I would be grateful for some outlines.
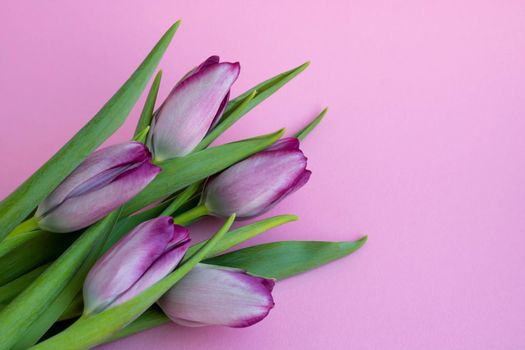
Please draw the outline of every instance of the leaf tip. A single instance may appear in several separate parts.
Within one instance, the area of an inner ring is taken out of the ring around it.
[[[257,137],[255,138],[258,139],[264,139],[266,143],[267,142],[271,142],[267,145],[269,146],[278,140],[283,136],[285,132],[285,128],[281,128],[283,129],[280,129],[275,132]]]
[[[309,66],[311,62],[310,61],[306,61],[306,62],[287,72],[288,73],[292,75],[293,78],[303,71]]]
[[[367,242],[368,238],[368,235],[366,235],[364,236],[358,240],[356,242],[362,243],[360,244],[363,245]]]
[[[299,220],[299,218],[297,215],[287,214],[282,214],[284,215],[279,215],[273,218],[279,219],[278,220],[279,222],[286,223]]]
[[[276,136],[279,138],[281,138],[284,134],[286,130],[285,128],[282,128],[276,132],[275,135]]]
[[[167,31],[165,35],[168,36],[172,37],[175,33],[179,27],[181,23],[181,20],[177,20],[174,24],[173,23]]]
[[[226,223],[227,225],[231,226],[231,225],[234,221],[236,217],[236,215],[238,214],[235,213],[231,214]]]
[[[226,221],[222,227],[220,231],[224,231],[222,232],[225,233],[229,231],[232,225],[235,220],[236,216],[236,212],[229,216],[229,217]]]
[[[291,221],[295,221],[299,220],[299,216],[295,215],[285,215],[286,218]]]
[[[355,241],[345,241],[339,242],[339,247],[344,250],[348,252],[346,253],[349,254],[356,251],[362,247],[367,241],[368,239],[368,235],[366,235]]]

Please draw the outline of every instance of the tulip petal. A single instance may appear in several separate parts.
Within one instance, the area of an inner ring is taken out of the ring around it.
[[[228,91],[228,92],[221,103],[221,104],[216,114],[208,131],[208,132],[212,130],[219,122],[222,115],[229,101],[230,93],[230,91]]]
[[[216,55],[213,55],[209,57],[195,69],[192,73],[193,74],[198,73],[209,66],[216,64],[218,64],[220,61],[220,57]]]
[[[275,142],[272,146],[268,147],[265,151],[287,150],[299,150],[299,146],[300,144],[298,139],[293,137],[288,137],[279,140]]]
[[[140,163],[150,159],[150,154],[147,148],[143,144],[136,142],[128,142],[110,146],[96,151],[86,158],[84,162],[71,173],[38,207],[36,217],[42,217],[67,199],[71,192],[80,187],[86,189],[97,185],[100,181],[100,174],[104,172],[107,176],[112,170],[119,169],[128,165]]]
[[[173,221],[171,217],[161,217],[143,223],[138,226],[117,243],[99,259],[89,273],[84,284],[84,302],[86,311],[91,312],[103,309],[131,287],[164,252],[167,246],[174,236]]]
[[[199,264],[163,296],[158,303],[168,317],[176,323],[187,326],[219,325],[233,327],[246,327],[258,322],[268,315],[274,304],[271,292],[275,284],[274,280],[253,276],[242,270],[204,264]]]
[[[176,85],[177,86],[187,78],[202,70],[202,69],[207,67],[213,64],[219,63],[220,59],[220,57],[215,55],[208,57],[205,61],[198,66],[189,71],[186,75],[184,75]]]
[[[311,171],[305,169],[302,174],[297,177],[294,183],[293,183],[286,189],[274,197],[274,200],[266,207],[265,207],[264,211],[267,211],[271,209],[284,199],[289,195],[293,193],[299,189],[307,183],[311,175]]]
[[[175,225],[175,230],[174,239],[168,245],[168,250],[154,262],[139,280],[129,289],[118,298],[110,305],[114,306],[123,303],[129,300],[162,279],[175,269],[184,256],[189,247],[190,241],[189,234],[189,230],[179,225]]]
[[[217,63],[209,62],[199,68],[184,79],[175,87],[159,110],[152,125],[149,143],[154,152],[156,159],[163,160],[185,155],[191,152],[207,133],[232,85],[238,77],[240,67],[238,63]]]
[[[274,205],[295,187],[298,178],[302,176],[305,170],[307,160],[300,151],[292,150],[279,150],[275,151],[263,151],[231,167],[210,181],[205,190],[205,204],[212,214],[226,216],[236,212],[239,218],[246,218],[258,215],[266,211]]]
[[[63,201],[60,206],[50,212],[46,215],[38,219],[39,225],[42,229],[54,232],[72,232],[88,226],[97,221],[133,197],[148,185],[155,177],[160,172],[160,168],[147,162],[144,162],[138,166],[123,173],[116,177],[111,183],[107,184],[103,187],[79,196],[74,196]]]

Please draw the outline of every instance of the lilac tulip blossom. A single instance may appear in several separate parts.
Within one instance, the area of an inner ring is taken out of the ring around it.
[[[151,128],[148,137],[148,144],[154,155],[155,159],[160,161],[187,155],[196,147],[209,131],[218,121],[228,102],[230,89],[240,73],[240,63],[219,62],[219,56],[211,56],[206,61],[190,72],[178,82],[152,119]]]
[[[251,275],[243,270],[205,264],[198,264],[182,279],[169,290],[158,302],[166,315],[174,322],[181,325],[194,327],[212,325],[228,326],[237,328],[250,326],[264,319],[275,304],[271,293],[275,284],[274,280]]]
[[[277,142],[272,146],[234,165],[210,180],[206,186],[203,198],[203,202],[210,214],[218,216],[228,216],[236,212],[238,218],[248,218],[256,216],[268,211],[287,196],[301,188],[309,179],[311,172],[306,169],[307,159],[299,148],[299,141],[295,138],[286,138]]]
[[[41,229],[54,232],[72,232],[89,226],[132,198],[149,184],[160,171],[160,168],[150,163],[151,155],[147,148],[142,144],[137,142],[126,142],[101,149],[91,154],[46,198],[41,202],[36,211],[35,218]]]
[[[161,217],[144,222],[139,225],[118,242],[96,262],[86,278],[83,291],[84,296],[85,314],[96,313],[108,308],[125,302],[137,295],[169,274],[179,263],[188,249],[190,240],[187,229],[178,225],[174,225],[172,217]]]

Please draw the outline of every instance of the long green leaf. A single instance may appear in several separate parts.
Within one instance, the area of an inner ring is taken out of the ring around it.
[[[231,143],[207,149],[191,154],[187,156],[166,161],[159,164],[162,170],[156,178],[140,193],[125,205],[123,213],[126,216],[191,184],[204,179],[269,146],[281,137],[284,132],[284,129],[274,133],[241,141]]]
[[[297,133],[294,136],[300,140],[303,140],[312,130],[321,122],[328,110],[328,108],[327,107],[322,110],[320,114],[301,130]]]
[[[113,225],[118,213],[114,212],[88,229],[49,267],[27,288],[21,293],[5,308],[0,313],[0,350],[10,349],[23,338],[25,332],[46,310],[49,305],[57,298],[77,272],[98,241],[104,239]]]
[[[365,244],[367,236],[353,242],[333,242],[311,241],[286,241],[263,244],[242,249],[206,260],[205,263],[238,268],[246,270],[253,274],[280,280],[315,268],[353,253]]]
[[[227,119],[230,115],[243,101],[247,97],[255,91],[257,92],[257,95],[252,99],[247,107],[243,112],[244,115],[275,92],[307,68],[311,63],[307,62],[302,65],[273,77],[248,90],[239,96],[229,102],[221,119],[221,121]]]
[[[145,87],[147,82],[154,71],[165,51],[179,25],[178,21],[165,34],[138,68],[116,93],[88,123],[49,160],[9,196],[0,203],[0,241],[17,225],[28,216],[35,207],[67,176],[94,150],[99,146],[122,125]]]
[[[44,231],[38,230],[33,230],[35,231],[26,232],[11,236],[8,237],[4,240],[0,242],[0,258],[4,256],[22,245],[44,233]]]
[[[56,298],[47,305],[44,312],[36,319],[32,322],[30,327],[24,331],[24,335],[11,350],[21,350],[26,349],[37,342],[52,326],[61,317],[71,304],[81,290],[86,276],[93,265],[101,254],[101,250],[107,238],[115,227],[118,217],[119,210],[112,214],[109,220],[111,220],[111,226],[105,229],[105,233],[93,245],[89,253],[75,273]]]
[[[157,305],[153,305],[137,319],[121,330],[116,333],[103,343],[114,341],[140,332],[149,329],[168,323],[170,320],[162,311]]]
[[[75,234],[66,234],[68,235],[39,231],[28,233],[6,238],[1,244],[22,240],[21,244],[14,245],[14,249],[9,250],[6,254],[0,257],[0,285],[3,285],[34,269],[39,266],[52,261],[58,257],[74,240],[78,236]],[[25,240],[28,236],[30,239]]]
[[[148,94],[140,117],[135,130],[134,137],[135,138],[145,129],[150,125],[153,114],[154,109],[162,76],[162,70],[160,70],[155,77]]]
[[[298,217],[294,215],[280,215],[260,220],[254,223],[240,227],[228,233],[210,252],[207,257],[208,258],[212,257],[229,249],[254,237],[271,229],[298,219]],[[187,256],[191,256],[191,254],[199,249],[207,243],[207,241],[202,241],[189,248]]]
[[[39,267],[0,287],[0,304],[6,305],[12,300],[33,282],[39,275],[45,271],[49,264],[39,266]]]
[[[214,236],[210,241],[198,251],[187,261],[166,277],[127,302],[105,310],[100,313],[88,316],[84,316],[63,332],[36,345],[32,349],[65,350],[85,349],[99,344],[110,337],[116,332],[121,329],[134,320],[143,313],[160,298],[163,294],[188,273],[189,273],[194,266],[201,261],[220,240],[229,229],[235,217],[233,214],[224,225]]]

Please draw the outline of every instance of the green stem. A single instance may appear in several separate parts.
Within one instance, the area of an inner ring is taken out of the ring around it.
[[[176,224],[183,225],[187,225],[199,218],[203,216],[206,216],[209,212],[205,205],[203,204],[200,205],[181,214],[175,217],[174,218],[174,223]]]
[[[195,195],[201,186],[202,182],[197,182],[189,186],[170,203],[168,207],[166,207],[159,216],[170,216],[180,208]]]
[[[45,264],[27,273],[0,287],[0,304],[9,304],[13,299],[30,285],[50,264]]]
[[[39,229],[39,227],[37,221],[35,217],[33,217],[18,225],[14,230],[10,232],[8,236],[10,237],[24,233],[35,231]]]

